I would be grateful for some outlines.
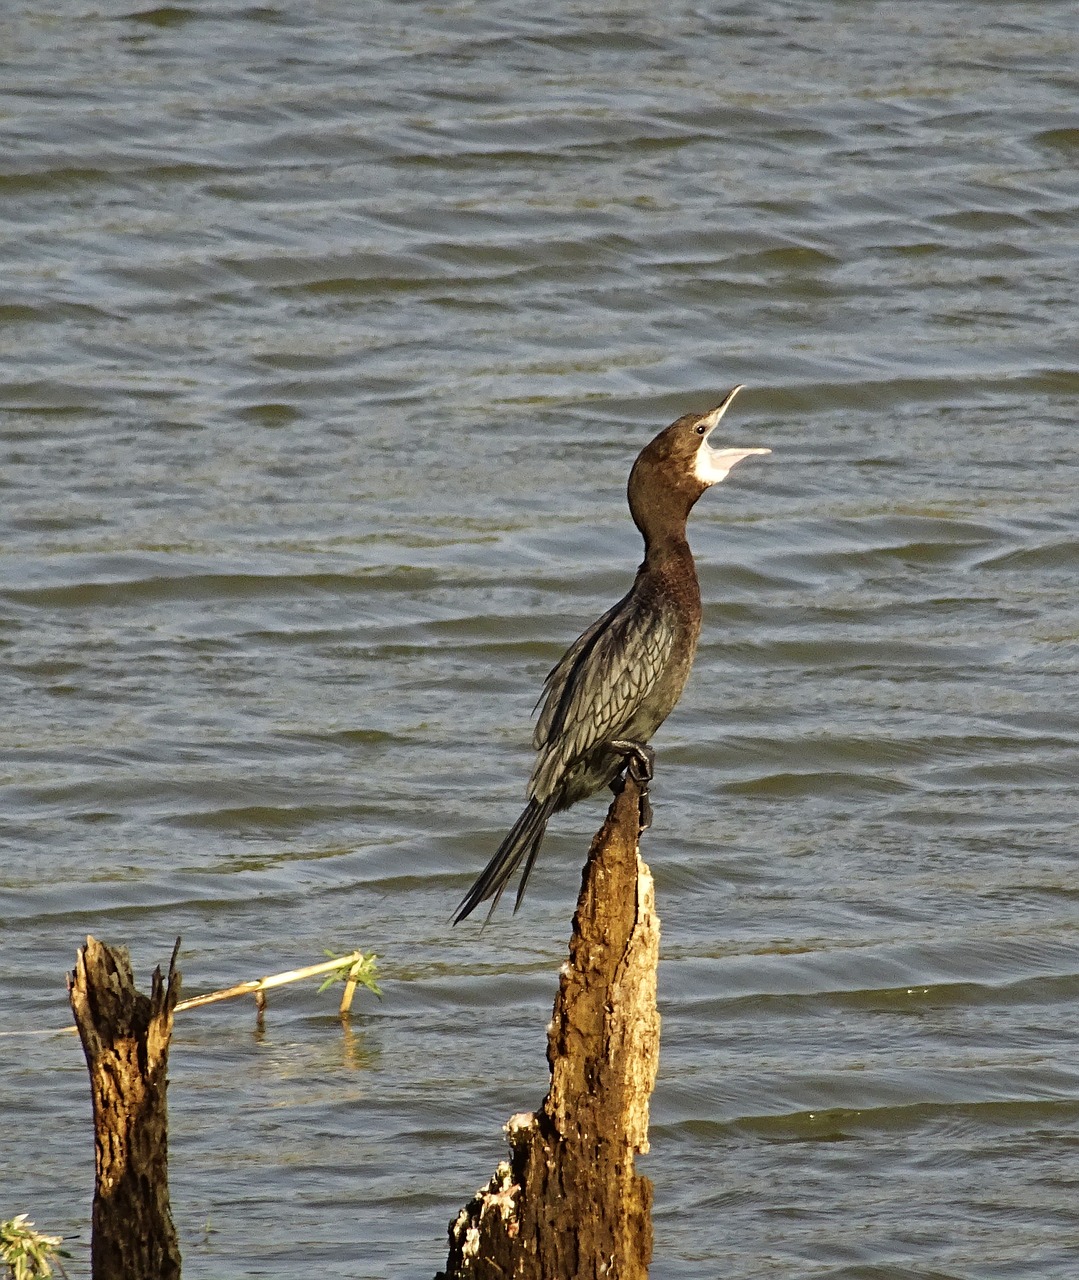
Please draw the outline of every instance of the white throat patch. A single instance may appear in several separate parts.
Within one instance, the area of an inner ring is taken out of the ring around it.
[[[740,448],[714,449],[703,439],[698,450],[694,463],[694,474],[697,480],[706,485],[712,485],[724,480],[734,466],[749,455],[767,455],[772,451],[767,448]]]

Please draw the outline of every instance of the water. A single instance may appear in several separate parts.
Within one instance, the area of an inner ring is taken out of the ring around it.
[[[691,528],[706,604],[704,639],[685,701],[657,737],[656,825],[646,840],[663,922],[661,1069],[645,1171],[656,1181],[656,1279],[1074,1277],[1079,1230],[1074,1194],[1079,1142],[1077,848],[1079,477],[1074,446],[1079,31],[1065,3],[673,5],[402,4],[49,6],[30,0],[0,18],[2,273],[0,316],[0,759],[0,1216],[22,1212],[71,1239],[75,1274],[86,1274],[93,1157],[86,1076],[77,1041],[20,1034],[69,1022],[62,980],[85,933],[130,945],[142,987],[180,934],[186,990],[200,991],[361,947],[380,953],[385,1001],[362,996],[344,1033],[315,983],[274,995],[261,1033],[248,1006],[182,1015],[171,1052],[172,1194],[189,1277],[426,1277],[445,1261],[445,1225],[503,1155],[500,1123],[545,1092],[544,1035],[584,853],[603,803],[579,806],[551,830],[521,915],[448,929],[448,915],[517,812],[528,765],[529,712],[545,672],[581,628],[626,589],[640,550],[622,495],[632,456],[659,426],[745,382],[722,442],[771,446],[700,502]]]

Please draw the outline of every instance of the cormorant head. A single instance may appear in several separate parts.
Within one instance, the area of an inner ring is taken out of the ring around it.
[[[709,437],[736,396],[744,387],[740,384],[732,389],[716,408],[692,421],[691,428],[698,445],[694,458],[693,470],[696,478],[706,487],[722,481],[736,464],[748,456],[769,454],[772,450],[765,448],[737,448],[715,449],[707,443]]]
[[[742,387],[738,385],[729,392],[717,407],[704,414],[686,414],[655,437],[638,456],[630,476],[628,491],[631,513],[642,532],[658,516],[657,506],[664,508],[666,516],[685,519],[693,505],[706,489],[723,480],[737,463],[749,456],[768,454],[772,450],[765,448],[713,448],[708,442],[709,437]]]

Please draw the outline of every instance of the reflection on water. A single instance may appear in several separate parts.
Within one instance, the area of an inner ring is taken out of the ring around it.
[[[381,954],[385,1002],[361,994],[344,1030],[313,988],[276,994],[260,1035],[236,1009],[184,1014],[172,1054],[173,1199],[189,1276],[248,1277],[308,1266],[338,1277],[430,1276],[444,1260],[444,1225],[502,1156],[500,1123],[543,1096],[544,1034],[584,851],[603,804],[579,806],[551,830],[521,915],[450,930],[447,915],[515,815],[529,767],[529,713],[545,673],[580,627],[625,591],[640,552],[623,493],[633,455],[659,426],[744,381],[727,439],[775,451],[701,500],[691,526],[707,610],[697,668],[682,705],[657,737],[656,825],[646,838],[663,920],[663,1052],[647,1171],[656,1182],[656,1276],[1071,1276],[1079,1084],[1073,1058],[1079,971],[1075,890],[1079,531],[1073,439],[1078,34],[1065,7],[1025,4],[691,8],[343,5],[54,11],[28,3],[4,23],[3,296],[0,300],[0,652],[3,783],[0,867],[0,1210],[70,1236],[84,1261],[93,1165],[85,1071],[75,1042],[5,1034],[67,1023],[62,978],[86,932],[131,944],[142,985],[180,932],[186,989],[200,991],[360,946]]]

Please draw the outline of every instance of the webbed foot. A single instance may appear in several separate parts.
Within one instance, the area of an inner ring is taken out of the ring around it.
[[[613,740],[608,744],[612,749],[623,754],[625,762],[624,772],[611,785],[616,794],[621,791],[625,777],[632,778],[640,790],[640,827],[643,832],[651,826],[653,815],[652,807],[648,795],[649,784],[654,776],[655,751],[648,744],[625,740]]]

